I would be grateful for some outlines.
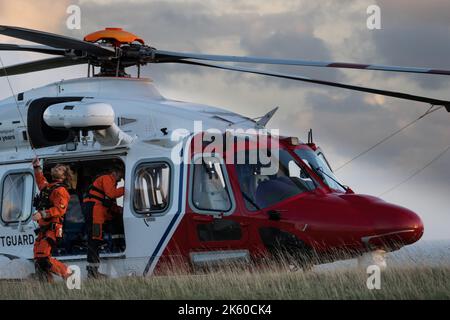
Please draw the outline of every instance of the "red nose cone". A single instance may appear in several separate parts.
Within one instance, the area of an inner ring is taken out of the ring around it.
[[[371,246],[390,248],[395,249],[405,245],[411,244],[417,241],[422,237],[424,230],[423,224],[419,216],[411,210],[394,204],[388,203],[378,198],[364,195],[341,195],[340,198],[345,199],[345,201],[360,212],[359,214],[367,218],[369,222],[362,238],[364,243]],[[362,226],[362,220],[357,220],[355,223]]]
[[[410,212],[409,223],[408,229],[410,229],[415,230],[411,233],[407,234],[405,233],[403,241],[407,244],[411,244],[418,241],[422,236],[424,232],[424,226],[422,221],[419,216],[412,212]]]
[[[423,222],[417,214],[408,209],[391,204],[386,203],[382,206],[381,210],[374,214],[374,221],[377,229],[376,233],[380,235],[379,240],[380,241],[392,243],[397,243],[401,245],[408,245],[417,242],[422,237],[424,230]]]

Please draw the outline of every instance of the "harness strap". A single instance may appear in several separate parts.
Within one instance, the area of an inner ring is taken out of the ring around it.
[[[101,202],[103,206],[107,207],[108,208],[112,206],[112,202],[113,200],[109,197],[108,197],[104,191],[96,187],[92,184],[88,187],[87,192],[85,198],[88,199],[95,199]],[[104,197],[103,198],[98,196],[91,193],[91,191],[94,191],[102,195]]]
[[[106,197],[106,193],[102,190],[96,187],[92,184],[88,187],[88,192],[92,190],[96,191],[97,192]]]
[[[93,195],[89,193],[86,196],[87,199],[94,199],[98,200],[102,202],[106,199],[104,198],[102,198],[95,195]]]
[[[55,229],[56,231],[56,224],[62,224],[62,222],[60,218],[60,222],[53,222],[46,225],[39,226],[39,232],[40,232],[44,233],[50,230],[54,231]]]
[[[106,199],[110,199],[103,190],[100,189],[96,187],[92,184],[89,187],[88,186],[86,198],[93,198],[102,201]],[[102,195],[104,197],[102,198],[91,193],[92,190]]]
[[[66,189],[67,191],[67,187],[68,188],[66,184],[61,182],[58,182],[49,187],[48,186],[43,189],[43,191],[47,189],[49,194],[49,197],[51,193],[56,189],[60,187],[62,187]]]

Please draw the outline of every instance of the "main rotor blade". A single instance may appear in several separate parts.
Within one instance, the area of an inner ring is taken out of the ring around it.
[[[421,96],[414,95],[400,92],[377,89],[366,87],[351,85],[335,82],[314,79],[306,77],[286,74],[262,71],[254,69],[239,67],[235,67],[223,65],[209,64],[186,60],[176,61],[178,63],[194,65],[227,70],[243,72],[268,76],[293,80],[324,85],[334,87],[342,88],[357,91],[375,94],[392,97],[413,101],[422,102],[437,106],[444,106],[449,113],[450,111],[450,101],[442,100]]]
[[[429,68],[393,66],[378,65],[360,64],[354,63],[332,62],[300,60],[277,59],[257,57],[231,56],[223,55],[213,55],[205,54],[187,53],[155,50],[154,53],[155,62],[174,62],[185,59],[190,59],[210,61],[230,62],[251,63],[298,66],[320,67],[329,68],[340,68],[353,69],[370,70],[394,72],[416,73],[425,74],[450,75],[450,70],[431,69]]]
[[[45,70],[50,69],[83,64],[88,62],[88,58],[81,58],[76,60],[64,57],[53,58],[40,60],[8,66],[4,68],[0,68],[0,77],[15,75],[32,72]]]
[[[114,49],[110,48],[102,47],[93,43],[88,42],[69,37],[59,35],[35,30],[16,27],[0,25],[0,34],[33,42],[61,49],[71,49],[80,50],[96,56],[104,56],[108,57],[116,55]]]
[[[58,55],[64,56],[66,54],[66,50],[62,49],[58,49],[47,46],[35,46],[27,45],[7,44],[0,44],[0,51],[25,51],[41,53],[47,54]]]

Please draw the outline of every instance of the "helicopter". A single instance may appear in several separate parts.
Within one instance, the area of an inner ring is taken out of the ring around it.
[[[125,178],[120,182],[125,188],[125,195],[117,201],[123,212],[123,234],[114,234],[106,229],[101,254],[101,271],[111,277],[148,276],[164,272],[165,268],[176,265],[186,266],[187,270],[231,263],[256,263],[278,258],[284,254],[301,267],[356,257],[370,257],[383,264],[384,254],[418,241],[424,233],[423,223],[416,213],[373,196],[358,194],[338,180],[320,147],[313,141],[311,131],[307,142],[266,129],[276,108],[257,120],[221,108],[167,99],[160,94],[151,79],[140,77],[141,66],[157,63],[174,63],[248,73],[322,85],[410,100],[443,107],[450,113],[450,101],[403,93],[219,63],[236,62],[242,63],[337,68],[445,75],[450,75],[450,71],[425,68],[203,54],[159,50],[146,44],[142,38],[119,28],[108,28],[86,35],[83,40],[36,30],[0,25],[0,34],[37,43],[33,45],[0,44],[0,50],[36,52],[55,57],[0,68],[0,78],[38,71],[83,64],[87,65],[87,77],[61,81],[16,94],[0,102],[0,279],[25,279],[34,274],[33,251],[35,225],[31,218],[34,209],[32,200],[37,191],[31,161],[39,155],[45,174],[57,163],[68,164],[77,178],[70,190],[71,198],[64,220],[64,236],[52,254],[60,260],[84,270],[86,263],[86,222],[81,210],[82,195],[97,174],[119,162],[125,167]],[[134,77],[126,72],[128,67],[138,67]],[[121,238],[121,245],[114,246],[112,238]]]

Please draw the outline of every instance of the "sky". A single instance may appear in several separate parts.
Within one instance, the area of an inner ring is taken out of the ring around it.
[[[80,38],[89,33],[108,27],[121,27],[140,36],[151,46],[164,50],[206,53],[381,64],[450,69],[450,2],[435,0],[425,2],[417,0],[342,0],[282,0],[278,1],[234,0],[117,1],[113,0],[18,0],[14,1],[0,0],[0,23],[37,29]],[[276,106],[281,107],[268,125],[272,128],[281,128],[281,133],[306,139],[308,130],[312,127],[315,142],[321,147],[335,169],[423,114],[430,107],[425,104],[285,80],[189,66],[167,65],[151,65],[144,68],[143,75],[151,77],[162,94],[168,98],[218,106],[252,117],[261,116]],[[424,239],[450,239],[450,151],[428,164],[450,145],[450,113],[439,109],[336,172],[337,176],[356,192],[380,196],[387,201],[407,207],[420,215],[425,225]],[[442,99],[449,99],[450,78],[446,76],[417,75],[371,71],[318,69],[298,67],[256,66],[264,69],[377,88],[400,91]],[[86,66],[77,66],[10,77],[15,93],[63,79],[78,78],[86,75]],[[69,30],[66,25],[68,6],[75,4],[81,8],[81,30]],[[39,54],[1,52],[1,58],[6,65],[42,58]],[[381,8],[381,29],[367,29],[367,7],[375,4]],[[11,95],[6,81],[3,77],[0,81],[0,99]],[[0,36],[0,43],[25,43],[16,39]],[[401,183],[417,172],[414,177]]]

